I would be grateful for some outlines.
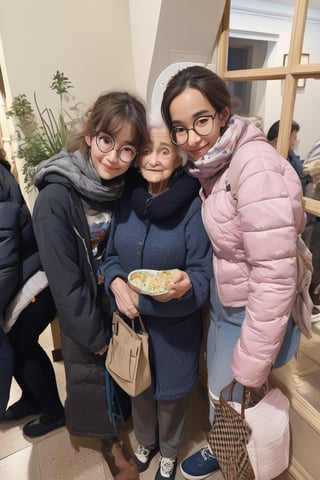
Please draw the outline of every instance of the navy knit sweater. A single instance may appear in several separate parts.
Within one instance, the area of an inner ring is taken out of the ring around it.
[[[198,196],[199,184],[182,171],[176,174],[168,191],[153,198],[147,191],[147,185],[141,180],[138,185],[136,179],[134,188],[119,202],[115,209],[108,246],[106,260],[103,267],[106,290],[110,294],[108,288],[113,278],[120,277],[126,280],[130,271],[139,268],[158,269],[169,269],[178,268],[187,272],[193,287],[181,298],[162,303],[147,295],[139,295],[139,310],[149,333],[150,345],[150,359],[154,374],[155,394],[156,399],[169,400],[179,398],[191,392],[198,380],[198,365],[202,334],[201,306],[209,299],[209,282],[212,275],[212,255],[208,239],[203,227],[201,217],[201,202]]]

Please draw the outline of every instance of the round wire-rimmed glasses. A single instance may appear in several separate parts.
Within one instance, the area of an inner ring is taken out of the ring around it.
[[[131,163],[137,155],[137,151],[135,147],[131,145],[124,145],[118,149],[115,148],[115,142],[112,136],[101,132],[96,134],[96,144],[98,149],[103,153],[108,153],[114,150],[118,153],[119,159],[124,163]]]
[[[217,112],[215,114],[205,115],[200,116],[195,119],[191,128],[187,128],[180,125],[173,127],[170,132],[170,137],[172,141],[175,145],[181,145],[185,144],[188,140],[189,136],[189,131],[192,130],[199,136],[207,136],[212,132],[214,124],[214,120],[216,116]]]

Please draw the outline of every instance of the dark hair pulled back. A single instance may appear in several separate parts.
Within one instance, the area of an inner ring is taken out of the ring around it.
[[[170,113],[170,106],[172,101],[187,88],[191,88],[199,90],[207,99],[216,111],[219,113],[227,106],[231,115],[231,96],[226,84],[220,77],[206,67],[200,66],[191,66],[181,70],[170,79],[164,92],[161,107],[161,112],[164,120],[170,131],[172,128],[172,123]]]

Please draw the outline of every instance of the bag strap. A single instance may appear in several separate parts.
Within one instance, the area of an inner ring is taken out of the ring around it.
[[[240,164],[236,157],[239,151],[240,150],[245,148],[246,144],[242,145],[238,145],[233,152],[228,168],[227,176],[226,181],[226,190],[231,192],[232,197],[237,201],[238,187],[238,181],[241,173]],[[265,140],[260,140],[258,141],[264,143],[269,141]]]
[[[143,333],[147,333],[146,330],[145,326],[143,322],[140,314],[139,313],[137,317],[134,318],[138,318],[140,325],[141,330]],[[131,320],[134,324],[134,320],[135,319]]]
[[[252,406],[262,399],[269,391],[269,385],[268,378],[262,386],[261,389],[257,395],[257,399],[252,398],[250,388],[241,384],[236,380],[234,379],[220,391],[219,402],[226,404],[233,401],[233,396],[235,385],[238,384],[243,387],[243,390],[241,402],[241,416],[244,420],[245,416],[245,409]],[[227,391],[227,401],[224,396],[224,395]]]
[[[237,193],[238,181],[240,173],[240,169],[236,168],[236,163],[234,160],[234,156],[232,156],[229,166],[228,170],[227,179],[227,187],[226,185],[227,190],[231,192],[232,197],[236,200],[237,198]]]
[[[135,331],[135,318],[138,318],[140,326],[140,330],[144,333],[146,334],[147,332],[144,324],[140,314],[137,315],[137,316],[132,319],[130,319],[131,325],[132,330]],[[120,311],[115,311],[113,315],[112,326],[113,324],[113,331],[117,331],[116,325],[115,324],[119,319],[122,321],[124,321],[121,316],[119,312]],[[116,320],[115,318],[116,316]]]
[[[219,401],[221,404],[225,404],[233,401],[233,395],[234,389],[236,384],[238,384],[237,380],[234,379],[220,391]],[[245,411],[246,399],[248,394],[247,391],[247,387],[243,386],[243,390],[241,404],[241,416],[244,420],[245,416]],[[223,393],[227,392],[227,401],[225,398]]]

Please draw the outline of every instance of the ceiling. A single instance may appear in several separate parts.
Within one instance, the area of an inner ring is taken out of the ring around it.
[[[268,0],[269,3],[282,4],[295,6],[295,0]],[[309,0],[309,8],[315,9],[319,9],[320,7],[320,0]]]

